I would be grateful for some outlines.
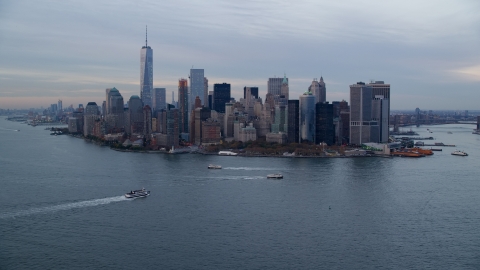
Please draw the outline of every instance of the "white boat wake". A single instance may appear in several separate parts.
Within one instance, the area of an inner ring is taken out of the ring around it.
[[[95,206],[109,204],[114,202],[129,201],[123,196],[116,196],[107,198],[90,200],[77,202],[45,207],[33,208],[25,210],[9,213],[0,214],[0,219],[14,218],[19,217],[45,213],[54,212],[65,210],[68,210],[76,208],[90,207]]]
[[[272,170],[277,171],[283,170],[283,171],[287,169],[283,168],[274,168],[256,167],[226,167],[225,170],[242,170],[255,171],[259,170],[260,171],[268,171]]]

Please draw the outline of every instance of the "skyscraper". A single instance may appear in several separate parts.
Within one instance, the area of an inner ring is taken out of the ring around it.
[[[288,143],[298,143],[300,142],[299,137],[299,100],[288,100],[288,130],[287,137]]]
[[[315,143],[317,144],[321,143],[325,143],[330,146],[334,144],[335,134],[333,119],[333,104],[319,102],[316,103],[315,122],[316,126],[315,131]]]
[[[123,98],[118,90],[115,87],[107,89],[106,112],[107,132],[109,133],[113,131],[120,131],[124,126],[124,102]]]
[[[188,82],[187,80],[183,78],[179,80],[178,87],[178,105],[179,113],[178,111],[179,117],[179,133],[188,133],[189,131],[189,125],[188,121],[189,117],[189,103],[188,86]]]
[[[287,105],[286,102],[289,98],[289,89],[288,78],[287,80],[286,75],[284,75],[284,77],[282,81],[280,96],[284,96],[282,97],[286,100],[284,105]]]
[[[162,109],[166,108],[166,89],[164,88],[154,88],[153,91],[153,111],[158,111]]]
[[[323,78],[322,76],[318,82],[316,78],[315,78],[309,87],[309,92],[310,92],[314,95],[316,99],[316,103],[321,102],[326,102],[326,93],[325,84],[323,80]]]
[[[372,86],[366,85],[362,82],[356,82],[358,83],[350,86],[350,137],[350,143],[359,145],[368,142],[379,142],[379,127],[378,122],[372,119],[373,106],[372,93]]]
[[[84,129],[83,132],[84,136],[93,135],[94,126],[96,121],[99,120],[98,111],[98,107],[96,103],[94,102],[89,102],[86,107],[85,109],[84,116],[84,126],[83,124]]]
[[[306,92],[299,97],[300,115],[299,127],[300,131],[300,141],[302,142],[306,141],[310,142],[314,142],[315,138],[315,98],[311,92]]]
[[[246,99],[248,98],[247,95],[247,90],[250,90],[250,95],[255,97],[255,99],[258,99],[259,95],[258,94],[258,87],[244,87],[244,97],[242,98]]]
[[[378,121],[379,129],[379,142],[387,143],[389,138],[389,127],[390,105],[390,84],[385,84],[384,81],[377,81],[367,84],[373,88],[372,89],[373,110],[372,120]]]
[[[274,103],[276,106],[279,102],[283,102],[285,106],[286,104],[287,106],[287,101],[289,98],[289,94],[288,77],[287,79],[285,74],[283,78],[269,78],[267,85],[268,85],[267,90],[267,94],[271,94],[273,97]],[[280,97],[283,96],[283,98]]]
[[[137,95],[132,95],[128,103],[129,111],[129,118],[130,122],[129,133],[132,134],[143,134],[144,128],[143,124],[144,124],[143,102],[142,101]]]
[[[193,107],[195,99],[197,96],[200,98],[202,106],[203,105],[205,105],[206,97],[208,93],[205,93],[205,84],[204,69],[191,69],[189,78],[190,80],[189,97],[190,111],[194,109]]]
[[[144,105],[148,105],[152,107],[153,77],[153,51],[149,45],[148,47],[147,38],[146,34],[145,46],[143,46],[141,50],[140,61],[141,61],[140,66],[140,89],[141,99]]]
[[[231,85],[226,83],[222,83],[224,84],[214,84],[213,99],[214,110],[220,113],[225,113],[225,104],[229,102],[230,101],[231,93]]]

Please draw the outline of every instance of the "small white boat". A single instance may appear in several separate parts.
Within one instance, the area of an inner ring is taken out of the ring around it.
[[[274,179],[282,179],[283,177],[283,175],[278,173],[274,174],[269,174],[268,173],[267,178]]]
[[[455,151],[451,153],[452,155],[463,156],[468,156],[468,154],[466,152],[458,150]]]
[[[212,164],[208,165],[208,169],[222,169],[221,165],[217,165]]]
[[[125,197],[129,199],[140,198],[146,197],[150,195],[150,191],[148,191],[144,188],[140,189],[142,190],[133,190],[128,193],[125,194]]]
[[[239,154],[231,151],[219,151],[218,154],[219,155],[233,156],[237,156]]]

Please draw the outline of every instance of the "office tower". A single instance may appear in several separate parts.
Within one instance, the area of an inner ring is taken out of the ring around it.
[[[313,96],[311,92],[306,92],[299,97],[300,117],[299,123],[300,135],[300,142],[314,142],[315,138],[315,96]]]
[[[225,104],[225,112],[224,116],[223,133],[223,137],[228,138],[233,137],[233,107],[234,103],[229,102]],[[230,122],[229,120],[230,118]]]
[[[341,121],[341,132],[340,132],[342,136],[341,139],[341,144],[345,144],[349,143],[350,129],[350,111],[348,103],[344,100],[342,100],[339,104],[340,109],[340,113],[339,117]]]
[[[152,110],[151,110],[150,106],[146,105],[143,109],[143,133],[142,133],[147,139],[151,137],[150,136],[152,132]]]
[[[244,87],[244,99],[248,99],[249,97],[250,96],[254,96],[255,99],[258,99],[259,95],[258,94],[258,87]],[[248,94],[248,90],[250,91],[250,95],[249,96]]]
[[[326,102],[326,85],[323,79],[323,76],[321,76],[319,84],[320,85],[319,94],[320,99],[319,102]]]
[[[146,34],[145,46],[143,46],[141,50],[140,61],[141,61],[140,66],[140,89],[141,99],[144,105],[148,105],[152,108],[152,103],[153,81],[153,51],[149,45],[148,47],[147,38]]]
[[[308,89],[315,97],[316,99],[316,103],[321,102],[326,102],[326,95],[325,84],[323,81],[323,77],[321,77],[320,82],[315,78],[312,82]]]
[[[362,82],[356,82],[358,83],[350,86],[350,137],[350,144],[360,145],[367,142],[379,142],[379,128],[378,121],[372,120],[373,105],[372,94],[372,86],[366,85]]]
[[[179,117],[179,133],[188,133],[189,131],[189,125],[188,121],[189,117],[189,103],[188,86],[188,82],[187,80],[183,78],[179,80],[178,89],[178,105],[179,113],[178,111]]]
[[[333,120],[334,108],[333,104],[318,102],[316,105],[316,109],[315,116],[316,116],[315,123],[316,126],[315,131],[315,144],[325,143],[330,146],[334,144],[335,133]]]
[[[281,88],[283,80],[283,78],[269,78],[267,85],[267,92],[268,94],[272,94],[274,96],[280,96],[281,94]]]
[[[153,91],[153,111],[157,111],[166,108],[166,89],[164,88],[154,88]],[[172,94],[172,99],[173,97],[173,92]]]
[[[267,94],[271,94],[273,98],[274,104],[275,106],[279,103],[281,95],[282,96],[284,97],[283,101],[286,103],[285,99],[288,100],[288,95],[289,90],[288,85],[288,77],[287,79],[285,74],[283,78],[270,78],[269,77]]]
[[[50,107],[50,112],[52,113],[56,113],[58,110],[57,104],[51,104]]]
[[[105,118],[107,114],[106,113],[106,101],[104,101],[102,102],[101,113],[102,117]]]
[[[287,100],[288,102],[289,96],[289,91],[288,78],[287,80],[286,75],[284,75],[284,77],[282,81],[280,96],[284,98],[286,101],[284,101],[285,104],[283,105],[287,105],[286,102]]]
[[[144,122],[143,103],[139,96],[135,95],[134,95],[129,99],[128,106],[130,127],[129,128],[129,133],[132,134],[143,134],[144,128],[143,126]]]
[[[212,109],[213,111],[213,91],[209,91],[208,98],[208,108]]]
[[[94,132],[93,132],[95,124],[96,121],[99,120],[98,111],[98,107],[96,103],[94,102],[89,102],[85,108],[84,115],[84,128],[83,132],[84,136],[93,135]]]
[[[191,69],[189,79],[190,79],[189,98],[190,109],[188,110],[190,111],[194,109],[194,102],[196,97],[198,96],[201,100],[201,104],[204,105],[205,103],[205,84],[204,69]]]
[[[389,138],[389,127],[390,105],[390,84],[385,84],[384,81],[374,81],[367,85],[372,87],[372,100],[374,100],[373,105],[373,110],[372,120],[378,122],[379,128],[379,142],[387,143]]]
[[[58,107],[57,108],[59,112],[62,112],[63,110],[62,100],[59,99],[58,102]]]
[[[105,117],[107,124],[107,133],[115,132],[119,132],[123,129],[125,124],[124,121],[124,102],[123,98],[118,90],[114,87],[106,90],[108,90],[106,105],[106,117]]]
[[[214,84],[213,98],[214,110],[220,113],[225,113],[225,104],[229,102],[230,101],[231,93],[231,85],[226,83],[221,83],[223,84]]]
[[[205,105],[203,106],[208,107],[207,104],[208,106],[208,92],[209,94],[208,87],[208,80],[205,76],[204,79],[204,99],[201,101],[203,101],[202,105]]]
[[[288,131],[288,105],[282,104],[280,104],[275,106],[275,113],[274,122],[271,126],[271,132],[274,133],[280,133],[278,132],[287,133]]]
[[[288,120],[287,135],[287,139],[288,143],[298,143],[300,142],[299,131],[299,111],[300,109],[299,104],[299,100],[288,100]]]

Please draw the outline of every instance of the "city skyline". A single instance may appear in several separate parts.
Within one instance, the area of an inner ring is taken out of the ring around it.
[[[474,12],[480,8],[480,3],[465,1],[440,5],[433,1],[420,3],[399,1],[386,3],[373,1],[362,5],[347,3],[343,5],[326,2],[301,2],[293,4],[286,2],[266,3],[248,2],[242,4],[215,2],[206,5],[193,1],[179,10],[173,2],[142,2],[138,5],[122,2],[112,5],[91,2],[71,3],[49,1],[40,3],[3,2],[0,6],[0,108],[7,109],[47,106],[60,98],[66,107],[72,104],[94,102],[102,104],[105,88],[117,87],[126,99],[133,95],[139,95],[138,66],[138,49],[142,44],[145,24],[150,27],[149,44],[157,50],[154,56],[153,86],[165,88],[167,92],[178,89],[178,78],[187,77],[191,68],[204,69],[210,85],[226,82],[232,85],[232,97],[241,98],[245,86],[259,86],[259,96],[265,98],[268,78],[289,76],[290,99],[296,99],[309,88],[313,79],[323,77],[328,86],[326,101],[349,100],[349,86],[359,81],[384,80],[392,85],[391,110],[420,108],[425,109],[477,109],[476,101],[480,96],[476,85],[480,79],[480,56],[476,53],[479,43],[478,27],[480,20]],[[113,20],[114,16],[128,18],[128,23]],[[313,15],[307,10],[318,10]],[[149,6],[147,12],[142,6]]]

